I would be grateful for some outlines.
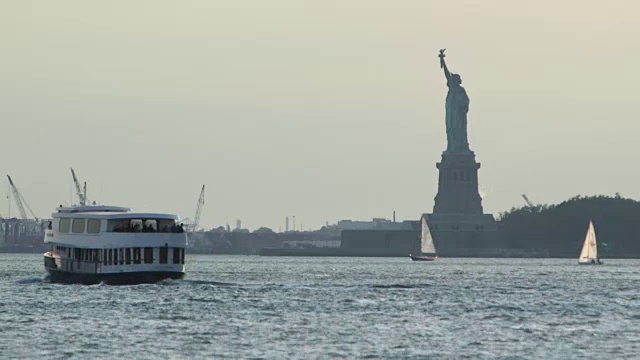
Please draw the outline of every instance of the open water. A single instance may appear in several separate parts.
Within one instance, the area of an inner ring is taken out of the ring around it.
[[[602,266],[580,266],[572,259],[445,259],[432,263],[411,262],[408,258],[288,258],[245,256],[188,256],[188,274],[185,280],[133,286],[92,286],[51,284],[46,281],[41,255],[23,254],[0,254],[0,358],[274,358],[421,358],[559,358],[640,358],[640,260],[610,260]]]

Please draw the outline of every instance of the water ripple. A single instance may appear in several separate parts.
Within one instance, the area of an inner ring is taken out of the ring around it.
[[[458,358],[462,359],[505,358],[589,358],[601,353],[613,358],[631,358],[637,355],[640,339],[636,324],[640,318],[640,262],[633,260],[610,260],[598,269],[579,267],[572,260],[526,259],[444,259],[428,266],[401,259],[359,258],[267,258],[248,256],[189,256],[189,273],[185,279],[131,286],[50,284],[43,272],[40,255],[1,254],[0,260],[0,290],[3,295],[0,305],[0,317],[3,321],[3,335],[0,339],[0,351],[9,358],[64,357],[81,358],[236,358],[259,359],[286,358]]]

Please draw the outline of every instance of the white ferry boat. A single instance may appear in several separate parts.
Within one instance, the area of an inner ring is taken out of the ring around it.
[[[109,284],[128,284],[151,283],[166,279],[179,279],[184,276],[185,252],[187,237],[182,225],[177,223],[178,217],[172,214],[146,213],[134,213],[125,207],[94,205],[86,206],[58,207],[53,215],[45,234],[44,244],[51,246],[51,250],[44,254],[44,265],[52,282],[92,284],[103,282]]]

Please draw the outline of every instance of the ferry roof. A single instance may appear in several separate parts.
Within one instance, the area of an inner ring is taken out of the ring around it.
[[[160,213],[145,213],[131,212],[130,208],[114,206],[93,205],[95,206],[84,206],[62,207],[56,208],[57,212],[53,214],[54,218],[66,217],[77,218],[90,218],[113,219],[161,219],[178,220],[178,216],[174,214]]]
[[[140,213],[118,212],[76,212],[72,213],[59,213],[53,214],[53,218],[59,218],[63,217],[68,218],[80,218],[103,219],[155,219],[178,220],[178,215],[171,214],[151,213]]]
[[[82,205],[84,206],[59,207],[55,210],[60,213],[73,213],[84,212],[82,213],[91,212],[130,212],[131,210],[130,208],[117,206],[97,205]]]
[[[109,213],[101,212],[76,212],[74,213],[59,213],[53,214],[53,218],[59,218],[63,217],[68,218],[89,218],[112,219],[159,219],[178,220],[178,216],[174,214],[158,213],[143,213],[121,212],[107,212]]]

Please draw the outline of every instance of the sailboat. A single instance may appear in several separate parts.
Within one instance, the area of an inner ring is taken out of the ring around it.
[[[599,258],[597,252],[597,246],[595,230],[592,222],[590,221],[589,225],[578,261],[579,265],[599,265],[603,263]]]
[[[433,261],[437,259],[436,251],[431,233],[429,227],[425,218],[423,217],[421,221],[421,235],[414,247],[414,253],[417,249],[416,255],[410,254],[412,261]],[[419,244],[420,248],[418,250],[417,245]]]

